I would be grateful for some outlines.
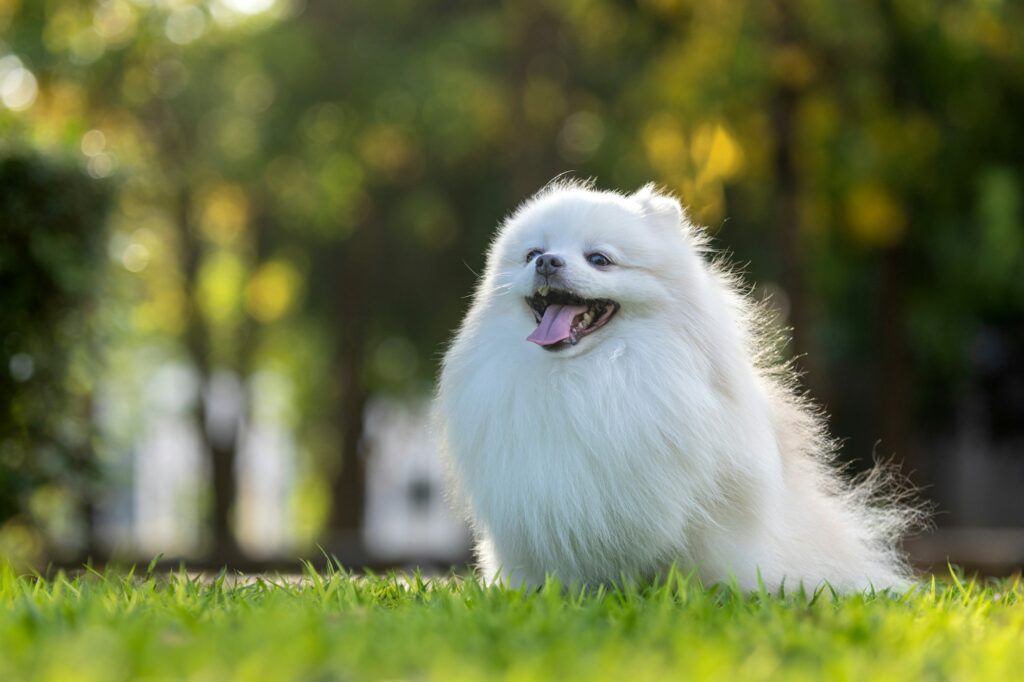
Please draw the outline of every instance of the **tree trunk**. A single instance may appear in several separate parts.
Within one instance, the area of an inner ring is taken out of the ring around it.
[[[908,415],[910,408],[908,358],[905,328],[906,303],[904,273],[905,248],[895,247],[885,251],[878,313],[880,353],[877,382],[878,398],[876,402],[881,433],[881,455],[886,456],[894,455],[904,474],[909,476],[913,469],[914,457],[912,450]]]
[[[176,214],[182,246],[182,262],[189,303],[186,333],[186,346],[199,375],[200,394],[197,398],[195,409],[196,427],[199,432],[211,465],[213,502],[212,507],[211,526],[214,557],[227,561],[236,558],[240,552],[233,532],[231,516],[235,503],[237,485],[235,475],[237,440],[237,430],[231,430],[223,439],[211,438],[207,394],[211,373],[207,327],[197,306],[198,273],[201,257],[201,245],[190,227],[191,199],[188,188],[182,186],[179,190]]]
[[[896,245],[885,251],[879,299],[878,313],[880,354],[879,362],[877,416],[882,438],[881,455],[894,457],[906,477],[914,471],[915,455],[911,436],[913,407],[911,402],[912,382],[909,347],[906,333],[907,293],[908,284],[906,263],[909,253],[906,244],[910,238],[908,234]],[[889,1],[879,2],[878,9],[893,39],[883,72],[879,76],[885,81],[894,113],[913,112],[920,106],[915,95],[919,88],[912,71],[902,67],[913,62],[913,55],[907,53],[906,46],[912,42],[906,33],[905,20]]]
[[[331,531],[342,542],[356,542],[363,525],[365,507],[366,471],[364,454],[361,448],[363,432],[363,419],[368,396],[363,384],[361,368],[363,362],[362,341],[359,333],[345,334],[339,354],[341,361],[338,368],[341,392],[337,413],[341,466],[336,475],[332,492],[332,512],[330,518]]]
[[[794,157],[796,144],[796,111],[800,94],[792,84],[783,81],[776,84],[771,109],[774,145],[774,164],[777,198],[774,218],[776,239],[781,261],[781,283],[789,300],[789,325],[791,329],[791,347],[795,360],[795,365],[802,375],[802,384],[820,401],[825,401],[825,387],[817,353],[813,350],[812,335],[812,296],[807,280],[805,251],[807,247],[802,235],[798,202],[800,191],[800,180]],[[776,33],[776,47],[786,47],[795,41],[795,27],[789,4],[786,0],[777,0],[778,22]]]
[[[212,526],[214,549],[214,556],[228,558],[239,555],[239,550],[232,526],[232,513],[235,505],[237,488],[235,472],[237,438],[222,446],[211,444],[209,448],[212,466],[213,504]]]
[[[363,419],[368,396],[364,370],[369,317],[363,292],[373,292],[376,288],[375,278],[381,272],[376,266],[376,235],[371,218],[358,226],[353,234],[340,248],[334,290],[338,292],[335,318],[338,324],[336,347],[331,375],[337,378],[336,409],[336,427],[340,452],[339,467],[334,473],[328,533],[329,544],[351,547],[360,543],[365,511],[365,461],[361,446],[363,434]]]
[[[556,130],[539,130],[528,118],[525,101],[531,66],[539,54],[561,55],[564,50],[559,44],[560,23],[555,14],[541,3],[533,6],[519,17],[518,30],[513,33],[507,59],[507,78],[514,96],[514,104],[511,109],[506,149],[512,150],[513,155],[508,174],[509,202],[513,206],[536,192],[543,184],[553,179],[565,162],[558,156],[552,143]]]

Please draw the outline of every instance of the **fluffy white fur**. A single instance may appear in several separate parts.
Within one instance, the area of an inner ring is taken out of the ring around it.
[[[768,587],[829,584],[838,589],[900,587],[910,576],[894,543],[913,513],[881,498],[877,475],[856,485],[843,481],[830,464],[834,447],[824,430],[821,416],[793,391],[789,370],[766,360],[772,343],[759,332],[761,314],[726,271],[710,259],[703,236],[687,219],[678,202],[648,186],[631,195],[592,190],[588,184],[562,182],[547,187],[521,207],[499,228],[471,307],[445,357],[436,402],[437,426],[454,480],[455,497],[472,522],[483,571],[516,584],[539,585],[550,572],[566,583],[596,584],[649,579],[675,565],[696,572],[705,583],[735,579],[743,588],[756,588],[759,575]],[[616,300],[622,307],[610,322],[569,349],[553,353],[525,340],[537,324],[524,299],[536,291],[535,266],[525,258],[535,248],[564,257],[567,281],[578,296]],[[595,269],[583,256],[596,249],[610,256],[616,265]]]

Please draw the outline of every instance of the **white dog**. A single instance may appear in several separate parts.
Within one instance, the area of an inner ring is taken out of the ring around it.
[[[517,584],[538,585],[551,573],[566,583],[598,584],[651,579],[674,564],[708,582],[735,580],[743,587],[815,586],[826,580],[837,590],[904,585],[910,574],[894,544],[915,513],[879,499],[877,475],[858,485],[846,484],[830,466],[833,447],[818,413],[793,392],[788,370],[767,363],[771,343],[758,333],[760,313],[729,275],[708,259],[705,239],[687,220],[678,202],[648,186],[631,195],[598,191],[583,183],[563,182],[547,187],[515,212],[497,232],[473,304],[446,355],[436,401],[438,430],[452,469],[456,497],[471,519],[484,572]]]

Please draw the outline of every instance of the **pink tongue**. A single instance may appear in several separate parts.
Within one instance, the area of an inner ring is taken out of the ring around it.
[[[586,312],[588,307],[580,305],[559,305],[551,304],[546,308],[542,319],[535,330],[526,340],[545,346],[554,344],[569,338],[571,334],[570,329],[572,322],[576,316]]]

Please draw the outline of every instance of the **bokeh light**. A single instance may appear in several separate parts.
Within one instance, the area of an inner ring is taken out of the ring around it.
[[[6,107],[14,111],[22,111],[32,106],[36,99],[38,92],[38,86],[36,78],[32,72],[25,67],[17,56],[8,55],[0,58],[0,101]]]

